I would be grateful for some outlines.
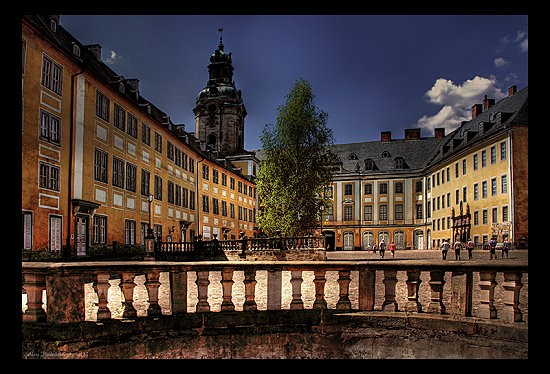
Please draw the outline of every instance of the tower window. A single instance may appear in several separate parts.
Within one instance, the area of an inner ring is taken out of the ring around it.
[[[216,136],[215,134],[210,134],[208,137],[208,144],[214,146],[216,146],[217,141]]]

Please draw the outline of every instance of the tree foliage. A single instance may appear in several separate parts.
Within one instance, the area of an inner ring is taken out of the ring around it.
[[[298,79],[287,96],[285,104],[279,107],[275,125],[267,123],[261,136],[262,146],[262,156],[256,182],[260,206],[258,217],[259,230],[268,235],[272,235],[278,230],[289,236],[306,234],[319,223],[319,208],[322,203],[323,189],[331,180],[331,172],[328,167],[327,147],[333,143],[332,130],[327,127],[328,114],[316,106],[311,85],[303,79]]]

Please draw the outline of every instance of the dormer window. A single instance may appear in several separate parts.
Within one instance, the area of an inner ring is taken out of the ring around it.
[[[404,160],[402,157],[399,157],[395,158],[395,168],[398,169],[403,169],[405,165]]]
[[[79,57],[80,57],[80,48],[78,44],[74,43],[73,44],[73,54]]]
[[[358,156],[354,153],[350,153],[348,157],[349,160],[358,160]]]
[[[366,159],[365,162],[365,170],[374,170],[374,163],[372,159]]]
[[[478,131],[481,133],[483,133],[484,128],[484,124],[482,120],[481,122],[478,123]]]
[[[125,93],[125,84],[122,82],[120,82],[118,87],[119,91],[119,92],[124,93]]]
[[[53,18],[52,20],[51,18],[50,23],[51,30],[55,32],[56,30],[57,24],[55,20]]]
[[[382,151],[382,158],[388,158],[390,157],[390,153],[388,151],[384,151],[383,153]]]

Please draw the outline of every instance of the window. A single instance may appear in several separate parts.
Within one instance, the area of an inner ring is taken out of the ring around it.
[[[427,203],[427,207],[426,211],[427,213],[427,217],[425,218],[431,218],[431,210],[432,204],[429,200]]]
[[[213,183],[218,184],[219,182],[219,174],[218,170],[213,169],[212,174],[213,179],[212,177],[212,179]]]
[[[394,234],[394,244],[395,244],[397,248],[401,248],[401,249],[405,247],[405,235],[403,231],[396,231]]]
[[[351,184],[345,184],[344,187],[344,195],[353,195],[353,185]]]
[[[450,180],[450,167],[447,167],[446,170],[446,174],[447,182],[451,181]]]
[[[447,206],[450,207],[451,203],[451,199],[450,192],[448,192],[447,195]]]
[[[397,157],[395,160],[395,168],[398,169],[403,169],[405,164],[404,161],[404,159],[400,157]]]
[[[146,124],[142,122],[142,142],[145,144],[150,146],[151,132],[151,128]]]
[[[390,153],[388,151],[384,151],[381,156],[383,157],[381,158],[388,158],[390,157]]]
[[[457,204],[458,206],[460,199],[460,193],[458,189],[456,189],[455,192],[455,204]]]
[[[416,204],[415,208],[416,216],[415,214],[416,219],[423,219],[423,209],[422,204]]]
[[[353,220],[353,206],[351,205],[345,205],[344,208],[344,221],[349,221]]]
[[[423,191],[423,184],[422,180],[420,180],[415,182],[415,192],[418,193],[422,193]]]
[[[189,209],[191,210],[195,210],[195,191],[191,190],[189,190]]]
[[[155,135],[154,139],[155,143],[155,150],[159,152],[160,153],[162,153],[162,137],[160,134],[155,131]]]
[[[128,113],[127,132],[129,135],[137,139],[137,125],[138,121],[136,117],[130,113]]]
[[[41,80],[41,84],[45,87],[49,89],[59,95],[63,94],[62,93],[62,88],[63,70],[61,66],[49,58],[45,56],[43,56],[42,76]]]
[[[175,184],[175,199],[174,204],[180,206],[181,204],[181,186],[177,184]]]
[[[482,198],[487,198],[488,190],[487,191],[488,186],[487,185],[487,181],[483,181],[482,184]]]
[[[248,216],[247,209],[243,207],[243,220],[246,221],[248,220]]]
[[[365,170],[374,170],[375,166],[375,165],[372,159],[366,159],[365,162]]]
[[[114,118],[113,122],[114,126],[123,131],[127,130],[126,129],[126,111],[119,105],[115,103],[114,104]]]
[[[441,205],[442,203],[441,208],[444,209],[445,209],[445,195],[442,195],[441,200]]]
[[[39,179],[39,187],[55,191],[59,191],[59,186],[60,168],[56,166],[42,162],[40,162],[39,165],[40,172]]]
[[[445,182],[445,170],[441,170],[441,184],[444,184]]]
[[[496,162],[497,157],[496,154],[496,146],[491,146],[490,149],[490,154],[491,164],[495,164]]]
[[[171,142],[167,140],[167,158],[170,160],[174,161],[174,146]]]
[[[191,157],[189,157],[189,172],[191,173],[195,173],[195,159]]]
[[[137,166],[130,163],[126,163],[126,189],[129,191],[136,192],[137,184]]]
[[[60,122],[60,118],[53,115],[41,109],[40,112],[40,139],[56,145],[61,145],[61,138],[60,133],[61,129]]]
[[[404,208],[403,204],[395,204],[394,209],[395,209],[394,214],[395,221],[396,220],[403,220],[404,215],[403,206]]]
[[[503,194],[508,192],[507,179],[507,175],[502,175],[501,178],[501,193],[503,193]]]
[[[242,220],[243,219],[242,206],[238,206],[238,220]]]
[[[206,180],[209,180],[209,166],[207,165],[202,165],[202,178]]]
[[[121,159],[115,156],[113,156],[113,163],[112,182],[113,186],[117,187],[124,188],[124,160]]]
[[[474,217],[473,215],[474,220],[473,220],[474,222],[474,226],[478,226],[479,224],[479,211],[474,211]]]
[[[506,142],[504,141],[500,143],[500,158],[501,160],[505,160],[507,157],[507,149]]]
[[[227,210],[227,203],[226,201],[222,201],[221,203],[222,215],[226,217],[228,213]]]
[[[367,183],[365,184],[364,185],[364,193],[365,195],[369,195],[372,194],[372,183]]]
[[[497,178],[492,178],[491,181],[491,196],[493,196],[497,195]]]
[[[473,187],[474,189],[473,195],[474,201],[479,199],[479,187],[478,183],[475,183]]]
[[[148,223],[143,223],[143,221],[140,225],[140,243],[141,245],[145,245],[145,240],[146,234],[147,236]]]
[[[367,221],[372,221],[373,219],[373,206],[371,205],[365,205],[364,208],[364,220]]]
[[[455,178],[458,178],[459,176],[459,164],[457,163],[455,163]]]
[[[230,218],[235,218],[235,207],[233,203],[230,203]]]
[[[94,180],[105,183],[107,183],[108,179],[107,173],[108,167],[108,156],[107,152],[105,152],[99,149],[95,149],[94,162]]]
[[[445,218],[442,218],[441,227],[442,230],[445,230]]]
[[[437,210],[441,209],[441,198],[439,195],[437,198]]]
[[[31,250],[32,248],[33,234],[33,213],[31,212],[24,212],[26,211],[22,212],[23,230],[23,249],[26,250]]]
[[[109,122],[109,117],[110,99],[98,91],[96,91],[96,116],[102,119],[107,122]]]
[[[481,153],[481,159],[482,167],[486,167],[487,165],[487,159],[486,150],[482,150]]]
[[[462,162],[462,175],[465,175],[467,172],[467,166],[466,159],[463,159]]]
[[[379,207],[379,220],[385,221],[388,220],[388,208],[387,204],[380,204]]]
[[[188,168],[188,155],[182,151],[182,163],[181,165],[184,170],[187,170]]]
[[[136,244],[135,239],[136,241],[136,222],[132,220],[125,220],[125,244],[130,245],[134,245]]]
[[[203,195],[202,198],[202,211],[206,213],[210,212],[209,211],[209,197],[207,195]]]
[[[154,224],[153,227],[153,233],[156,238],[162,238],[162,225]]]
[[[241,181],[238,181],[238,192],[241,193],[242,193],[243,185]]]
[[[438,173],[436,173],[436,178],[437,184],[439,187],[440,183],[440,174]]]
[[[248,185],[244,184],[243,185],[243,191],[244,195],[247,195],[248,193]]]
[[[49,227],[50,225],[49,246],[50,251],[57,252],[61,251],[62,235],[62,217],[53,215],[50,218]]]
[[[162,200],[162,179],[160,176],[156,175],[154,177],[154,198],[158,200]]]
[[[141,194],[144,196],[148,196],[150,193],[150,173],[148,170],[142,169],[141,174]]]
[[[473,168],[474,170],[478,170],[478,155],[477,153],[473,155]]]
[[[394,192],[396,193],[400,193],[400,194],[404,192],[404,186],[403,182],[395,182],[394,187]]]
[[[387,194],[388,192],[388,183],[384,182],[383,182],[379,184],[379,193],[382,194]]]
[[[219,200],[216,198],[212,198],[212,208],[213,214],[219,215]]]
[[[494,224],[498,223],[498,210],[495,206],[493,209],[492,207],[492,218],[491,216],[492,221],[490,221]]]
[[[174,152],[174,161],[176,166],[181,166],[181,150],[179,148],[175,147]]]
[[[221,182],[222,186],[227,186],[227,175],[224,173],[222,173]]]
[[[502,209],[502,222],[508,222],[509,218],[508,206],[503,206]]]
[[[356,154],[354,153],[350,153],[348,156],[348,160],[358,160],[358,158]]]
[[[175,192],[174,194],[175,187],[174,183],[170,180],[168,180],[167,185],[167,199],[168,203],[173,204],[174,204],[175,198]]]
[[[482,212],[482,223],[483,225],[487,225],[488,223],[488,211],[487,209],[483,209]]]
[[[464,186],[462,190],[462,200],[463,202],[467,202],[467,186]]]
[[[182,187],[182,207],[187,208],[189,207],[189,191],[186,187]]]
[[[96,214],[93,217],[93,236],[92,240],[93,244],[106,244],[107,236],[107,216],[100,216]]]

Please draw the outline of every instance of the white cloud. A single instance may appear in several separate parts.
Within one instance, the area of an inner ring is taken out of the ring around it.
[[[496,85],[496,78],[492,76],[488,78],[477,76],[460,84],[455,84],[453,81],[442,78],[437,79],[432,88],[425,93],[428,102],[442,106],[437,113],[433,115],[423,115],[417,122],[416,126],[433,134],[433,128],[441,127],[445,128],[447,133],[457,128],[462,121],[467,121],[471,119],[471,106],[477,103],[482,103],[484,95],[497,101],[505,96]]]
[[[109,55],[110,56],[105,59],[105,63],[108,65],[112,65],[123,58],[122,56],[118,55],[115,51],[111,50]]]
[[[497,68],[505,66],[509,64],[509,61],[508,61],[501,57],[497,57],[496,59],[495,57],[494,64],[496,68],[497,66]]]
[[[509,43],[519,46],[521,52],[527,52],[528,50],[528,36],[527,32],[520,30],[519,32],[518,30],[515,36],[508,34],[502,38],[501,39],[501,45],[505,45]]]
[[[526,38],[522,40],[519,44],[519,46],[522,52],[528,52],[528,39],[526,36]]]

